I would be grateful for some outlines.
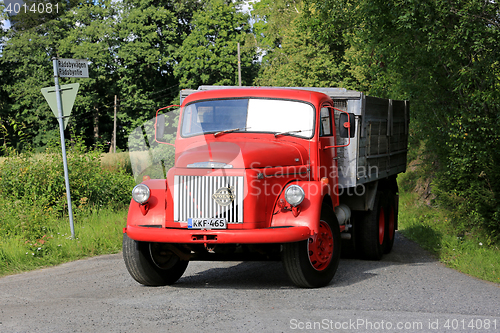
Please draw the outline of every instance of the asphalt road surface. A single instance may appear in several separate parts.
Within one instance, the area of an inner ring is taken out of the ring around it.
[[[318,289],[298,289],[289,282],[280,262],[191,262],[185,274],[175,285],[167,287],[144,287],[132,280],[125,268],[121,254],[102,256],[27,273],[0,278],[0,332],[254,332],[500,332],[500,285],[481,281],[447,268],[436,261],[415,244],[398,235],[393,250],[379,262],[355,260],[342,260],[334,280],[329,286]]]

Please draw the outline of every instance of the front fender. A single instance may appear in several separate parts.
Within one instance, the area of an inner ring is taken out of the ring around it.
[[[141,209],[141,205],[132,199],[129,207],[127,221],[127,226],[159,226],[164,227],[165,221],[166,193],[166,180],[162,179],[156,179],[142,182],[149,187],[151,192],[150,198],[146,204]]]
[[[319,232],[319,224],[323,199],[327,192],[327,185],[320,181],[295,181],[288,184],[284,188],[276,202],[273,210],[273,214],[271,222],[271,227],[298,226],[307,226],[310,230],[311,237]],[[285,189],[292,184],[298,185],[302,187],[305,193],[304,201],[298,206],[300,210],[298,215],[296,217],[290,210],[290,206],[286,201],[284,197]],[[286,206],[280,208],[278,204],[282,198],[286,202]]]

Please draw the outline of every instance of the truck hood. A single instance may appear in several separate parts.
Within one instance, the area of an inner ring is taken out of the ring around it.
[[[293,166],[304,165],[308,159],[308,153],[306,149],[299,145],[288,142],[272,142],[261,140],[251,140],[253,141],[231,142],[223,141],[207,142],[203,145],[195,144],[189,146],[182,152],[176,155],[176,167],[185,168],[258,168],[284,166]]]

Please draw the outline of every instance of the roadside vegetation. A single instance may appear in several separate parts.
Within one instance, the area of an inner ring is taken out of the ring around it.
[[[31,270],[54,265],[96,255],[116,253],[121,252],[122,234],[122,229],[125,225],[127,211],[123,209],[118,210],[107,208],[99,210],[88,209],[74,214],[75,230],[75,239],[71,238],[68,216],[56,217],[39,211],[35,212],[31,211],[32,207],[17,206],[16,211],[19,215],[12,214],[7,218],[1,221],[8,226],[17,226],[20,232],[8,232],[0,227],[0,276],[19,273]],[[32,228],[34,223],[37,230],[28,231],[27,228]],[[3,197],[0,201],[2,206],[7,202]],[[1,214],[5,213],[3,208]]]
[[[47,148],[46,152],[35,154],[28,152],[20,154],[11,152],[0,164],[0,276],[58,264],[94,255],[116,253],[121,250],[122,232],[125,222],[131,189],[135,183],[122,156],[108,157],[102,162],[100,149],[87,150],[79,139],[68,148],[68,161],[75,230],[75,240],[71,236],[67,208],[62,160],[59,148],[55,145]]]
[[[440,261],[449,267],[478,278],[500,284],[500,244],[488,228],[482,227],[482,225],[471,226],[463,221],[464,216],[437,201],[434,192],[435,166],[436,162],[428,155],[422,154],[424,147],[420,147],[417,154],[417,150],[412,150],[410,156],[411,161],[406,172],[398,177],[400,191],[399,212],[399,231],[406,237],[416,242],[431,253]]]

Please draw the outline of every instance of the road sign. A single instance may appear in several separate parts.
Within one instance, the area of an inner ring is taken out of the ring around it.
[[[59,59],[55,57],[52,58],[54,74],[55,87],[42,88],[42,93],[56,116],[58,121],[61,141],[61,146],[65,179],[65,183],[68,207],[68,213],[72,238],[75,239],[75,232],[74,228],[68,169],[64,133],[76,96],[79,87],[78,83],[59,86],[59,77],[79,77],[81,78],[88,77],[88,60],[66,59]]]
[[[64,125],[64,130],[66,128],[79,87],[79,83],[74,83],[60,86],[60,91],[62,103],[62,113]],[[55,87],[48,87],[41,89],[43,95],[47,101],[54,114],[57,119],[58,117],[58,112],[56,91]]]
[[[88,70],[88,61],[85,59],[57,59],[58,72],[57,73],[59,77],[68,77],[87,78],[89,77]]]

